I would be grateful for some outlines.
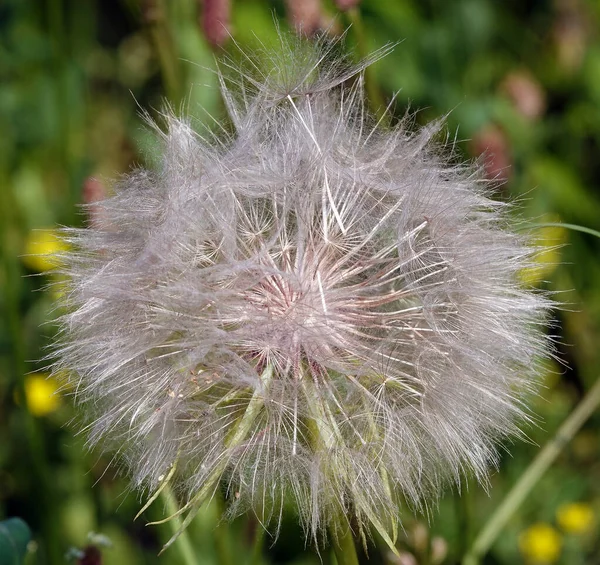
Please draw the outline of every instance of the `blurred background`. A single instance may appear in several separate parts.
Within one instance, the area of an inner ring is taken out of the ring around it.
[[[418,124],[447,115],[448,135],[464,158],[483,160],[488,178],[504,180],[497,197],[520,202],[519,216],[533,222],[567,222],[600,229],[600,4],[597,0],[199,0],[1,0],[0,17],[0,520],[20,515],[34,532],[25,563],[42,565],[70,563],[130,565],[181,562],[175,548],[156,556],[170,534],[166,526],[145,527],[146,522],[166,515],[159,502],[135,522],[141,503],[109,454],[88,451],[79,430],[70,396],[46,376],[43,358],[53,338],[53,303],[60,289],[50,254],[62,248],[55,234],[59,225],[81,225],[88,220],[79,206],[110,195],[111,181],[137,164],[148,164],[156,141],[140,116],[142,110],[157,117],[166,100],[201,123],[225,118],[214,72],[216,54],[234,51],[231,36],[245,49],[260,40],[268,46],[276,43],[275,19],[283,29],[339,34],[351,24],[345,43],[357,59],[388,42],[399,43],[391,54],[368,69],[367,84],[373,111],[382,111],[396,91],[393,115],[414,111]],[[370,549],[371,563],[400,565],[458,563],[483,523],[598,377],[600,362],[600,240],[588,234],[548,226],[537,231],[541,243],[555,247],[543,254],[543,268],[522,274],[528,283],[557,292],[567,308],[555,313],[560,355],[566,366],[549,365],[540,396],[532,400],[537,422],[525,430],[531,441],[506,445],[499,470],[492,472],[488,490],[467,480],[460,496],[451,490],[429,516],[406,515],[399,543],[401,559],[375,543]],[[491,564],[533,563],[600,564],[600,414],[594,414],[568,445],[548,473],[538,482],[483,562]],[[277,563],[314,564],[329,560],[329,550],[307,549],[293,516],[285,521],[277,543],[253,544],[257,524],[244,516],[229,526],[218,523],[219,509],[215,503],[198,516],[189,530],[201,564]]]

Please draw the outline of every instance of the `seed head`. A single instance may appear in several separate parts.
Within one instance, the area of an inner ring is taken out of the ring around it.
[[[89,418],[90,443],[114,446],[127,463],[136,487],[158,488],[166,476],[185,493],[191,512],[220,487],[226,491],[232,514],[250,508],[265,522],[277,524],[285,504],[292,500],[308,535],[316,537],[346,514],[362,530],[371,523],[391,544],[401,503],[419,507],[436,497],[442,486],[467,471],[481,479],[496,460],[494,442],[516,432],[515,422],[522,414],[522,398],[549,346],[542,331],[548,300],[519,284],[519,272],[531,263],[534,250],[507,226],[507,205],[490,198],[490,188],[478,167],[458,163],[435,141],[440,123],[410,131],[406,119],[391,129],[374,124],[363,103],[363,69],[372,59],[354,67],[338,56],[339,46],[282,39],[282,51],[265,74],[251,65],[236,73],[228,62],[219,74],[232,128],[218,138],[195,132],[187,121],[168,114],[159,169],[135,171],[117,185],[115,195],[93,206],[101,207],[92,228],[66,231],[72,247],[66,258],[71,282],[55,369],[71,373],[80,402]]]

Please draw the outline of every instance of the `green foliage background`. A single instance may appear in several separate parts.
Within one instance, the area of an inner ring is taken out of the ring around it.
[[[102,552],[106,564],[180,563],[174,548],[159,558],[156,553],[169,536],[168,526],[145,528],[144,522],[165,516],[159,503],[136,522],[132,519],[141,505],[109,455],[86,451],[68,394],[58,409],[40,418],[27,410],[24,385],[27,373],[43,370],[44,349],[52,339],[53,292],[44,290],[53,276],[39,273],[23,257],[34,229],[80,224],[83,183],[92,175],[107,184],[136,163],[146,162],[154,141],[140,117],[140,107],[156,117],[165,97],[203,123],[224,115],[213,69],[215,53],[203,36],[195,0],[165,1],[167,19],[158,31],[147,28],[138,0],[3,0],[0,7],[0,517],[21,516],[33,528],[35,541],[26,563],[65,564],[68,548],[86,546],[88,531],[102,532],[114,545]],[[387,43],[399,42],[394,51],[369,70],[370,93],[386,102],[398,91],[392,111],[400,117],[409,107],[420,123],[447,115],[449,138],[456,138],[458,151],[472,159],[489,146],[488,166],[503,165],[496,172],[508,180],[498,191],[499,198],[519,200],[521,216],[532,221],[563,221],[600,230],[600,2],[592,0],[362,0],[355,15],[340,12],[333,2],[323,2],[324,16],[333,18],[332,34],[352,23],[346,42],[359,56]],[[406,514],[401,550],[415,553],[419,563],[429,563],[423,537],[441,537],[449,544],[444,563],[457,563],[480,527],[538,451],[597,378],[600,364],[600,241],[585,233],[541,230],[540,237],[545,245],[566,244],[550,255],[548,268],[535,280],[569,306],[555,315],[560,356],[568,365],[549,367],[540,396],[531,402],[538,421],[525,431],[532,441],[510,444],[487,490],[466,480],[460,497],[451,491],[427,517]],[[497,541],[485,563],[520,563],[526,559],[519,551],[518,536],[536,521],[556,525],[556,512],[561,504],[578,501],[591,505],[597,520],[586,535],[562,534],[561,564],[600,563],[600,415],[587,423],[536,487]],[[318,555],[306,546],[292,516],[285,522],[279,540],[252,554],[251,547],[256,525],[251,519],[239,519],[230,526],[219,524],[217,503],[201,513],[190,529],[201,563],[290,563],[320,563]],[[289,5],[269,0],[233,0],[231,34],[243,48],[262,40],[267,46],[276,40],[274,18],[286,29]],[[538,113],[528,117],[519,106],[527,96],[538,96]],[[372,563],[394,562],[382,546],[370,549]],[[533,85],[533,92],[514,87],[515,73]],[[161,69],[158,44],[172,63]]]

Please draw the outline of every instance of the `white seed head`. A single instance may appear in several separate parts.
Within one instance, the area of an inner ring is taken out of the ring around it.
[[[363,99],[363,65],[352,67],[333,53],[339,47],[282,40],[284,54],[274,58],[272,70],[262,74],[247,58],[249,70],[219,75],[234,131],[207,141],[184,120],[168,115],[159,170],[137,170],[117,185],[115,195],[101,202],[97,221],[92,228],[65,232],[73,247],[66,260],[71,281],[55,369],[71,373],[89,422],[91,442],[117,448],[132,473],[135,486],[157,489],[166,476],[182,489],[193,508],[220,487],[226,488],[233,513],[250,508],[263,520],[278,520],[283,506],[292,500],[308,535],[317,536],[344,512],[361,527],[370,523],[392,537],[401,503],[420,506],[434,498],[442,486],[467,471],[484,480],[487,468],[496,461],[494,442],[516,432],[515,422],[522,416],[522,400],[549,348],[543,329],[548,300],[519,284],[519,272],[532,262],[533,249],[507,226],[507,205],[492,199],[477,167],[459,164],[433,141],[441,126],[437,123],[414,131],[405,120],[394,127],[379,127],[368,114]]]

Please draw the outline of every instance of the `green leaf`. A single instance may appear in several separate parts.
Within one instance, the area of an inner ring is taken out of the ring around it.
[[[27,524],[21,518],[11,518],[0,522],[0,565],[20,565],[27,551],[27,546],[31,538],[31,532]]]

